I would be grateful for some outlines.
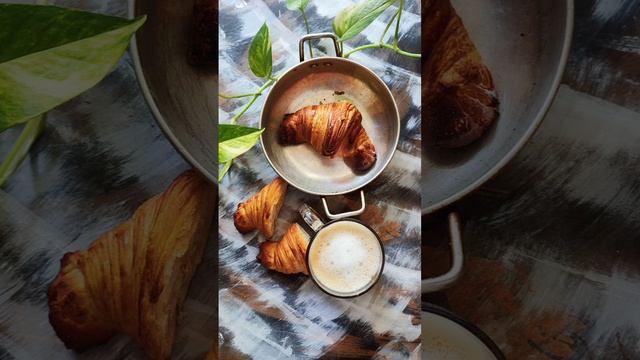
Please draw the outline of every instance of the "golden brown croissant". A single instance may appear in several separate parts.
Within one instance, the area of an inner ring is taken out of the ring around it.
[[[421,11],[423,15],[422,37],[423,67],[423,78],[425,82],[423,89],[423,115],[428,135],[440,146],[452,148],[464,146],[478,139],[499,115],[497,99],[491,74],[483,62],[476,48],[472,42],[461,20],[448,0],[425,0]]]
[[[306,257],[307,247],[309,243],[309,235],[297,223],[293,223],[289,228],[280,241],[276,242],[270,241],[266,241],[261,244],[258,259],[266,268],[287,274],[301,273],[308,274],[306,263]]]
[[[288,183],[281,178],[278,177],[245,202],[239,204],[234,217],[234,225],[239,232],[244,234],[258,229],[267,239],[273,237],[275,230],[277,218],[284,201]]]
[[[161,194],[147,201],[137,209],[132,218],[95,240],[87,250],[68,253],[62,258],[60,271],[49,287],[49,319],[55,331],[67,347],[80,351],[105,342],[117,332],[125,333],[137,342],[150,359],[168,359],[171,354],[178,309],[185,298],[189,284],[202,255],[215,207],[215,187],[194,171],[188,171],[176,179],[168,189]]]
[[[348,102],[338,102],[316,105],[306,106],[292,114],[287,114],[281,124],[279,136],[282,143],[289,144],[309,143],[317,152],[325,156],[333,157],[337,155],[343,157],[348,165],[357,171],[363,171],[372,167],[376,160],[376,150],[371,140],[362,125],[362,115],[354,105]]]

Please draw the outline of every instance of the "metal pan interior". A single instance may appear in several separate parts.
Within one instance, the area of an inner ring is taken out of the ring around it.
[[[533,1],[469,0],[451,0],[462,20],[471,38],[492,73],[500,103],[500,116],[484,137],[472,145],[459,149],[441,149],[423,142],[422,204],[423,214],[437,210],[459,199],[481,185],[505,165],[528,140],[544,116],[557,90],[568,54],[572,31],[573,1],[541,0]]]
[[[147,23],[137,32],[132,45],[132,53],[137,77],[146,100],[158,123],[166,136],[187,161],[201,172],[214,184],[217,180],[217,129],[216,125],[218,80],[217,68],[209,69],[193,67],[186,62],[193,10],[193,3],[189,1],[151,0],[138,0],[129,2],[129,17],[147,14]]]
[[[293,186],[308,193],[320,195],[335,195],[347,193],[359,189],[377,177],[391,160],[398,142],[399,134],[399,116],[397,107],[389,89],[375,74],[363,66],[347,59],[328,57],[309,60],[294,66],[280,78],[269,93],[262,112],[260,126],[266,128],[261,139],[266,157],[276,172]],[[377,160],[374,166],[365,173],[356,173],[344,163],[342,157],[329,158],[316,153],[308,144],[292,145],[282,145],[278,140],[278,130],[285,114],[292,113],[305,106],[336,101],[351,101],[363,115],[363,125],[375,146],[377,153]]]

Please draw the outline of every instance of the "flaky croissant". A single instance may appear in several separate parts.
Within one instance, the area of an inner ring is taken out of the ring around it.
[[[117,332],[125,333],[139,344],[150,359],[168,359],[171,353],[178,310],[186,296],[188,287],[195,270],[201,259],[215,207],[215,187],[195,171],[188,171],[176,179],[166,191],[150,199],[137,209],[132,218],[95,240],[87,250],[68,253],[62,258],[60,271],[48,288],[49,308],[49,320],[57,334],[67,347],[80,351],[107,341]]]
[[[423,63],[423,116],[429,137],[442,147],[452,148],[464,146],[478,139],[499,115],[498,108],[499,103],[495,93],[495,89],[490,71],[485,65],[458,15],[449,0],[427,0],[422,2],[423,26],[422,50],[426,59]]]
[[[234,225],[239,232],[244,234],[258,229],[267,239],[273,237],[275,230],[277,218],[284,201],[288,184],[282,178],[278,177],[245,202],[239,204],[234,217]]]
[[[373,166],[377,157],[375,147],[362,125],[362,115],[352,103],[346,102],[337,102],[324,104],[307,106],[300,109],[294,113],[285,115],[280,127],[279,134],[280,141],[284,144],[293,144],[308,143],[319,153],[325,156],[333,157],[337,155],[344,158],[345,162],[354,169],[360,171],[365,171]]]
[[[306,257],[307,247],[309,243],[309,235],[304,231],[300,225],[294,223],[288,229],[281,240],[277,242],[271,241],[266,241],[261,244],[259,253],[257,258],[266,268],[286,274],[303,273],[308,275],[306,263]]]

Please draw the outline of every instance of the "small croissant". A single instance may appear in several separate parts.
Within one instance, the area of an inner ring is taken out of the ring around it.
[[[191,279],[201,259],[215,207],[215,187],[195,171],[188,171],[176,179],[167,190],[147,201],[137,209],[132,218],[96,239],[87,250],[68,253],[62,258],[60,271],[48,288],[49,310],[49,320],[56,333],[68,348],[80,351],[107,341],[118,332],[125,333],[139,344],[150,359],[168,359],[171,354],[178,311],[186,296]]]
[[[303,107],[294,113],[285,115],[280,127],[279,133],[280,141],[284,144],[293,144],[309,143],[316,151],[324,156],[332,157],[337,156],[343,157],[348,166],[358,171],[365,171],[372,167],[376,161],[377,156],[375,147],[362,125],[362,116],[358,109],[350,102],[337,102]]]
[[[234,217],[234,224],[237,230],[243,234],[248,233],[257,229],[267,238],[273,237],[275,230],[277,218],[284,201],[288,184],[282,178],[278,177],[245,202],[239,204]]]
[[[308,275],[306,263],[306,254],[309,241],[309,235],[304,231],[300,225],[294,223],[288,229],[281,240],[277,242],[270,241],[266,241],[261,244],[259,253],[257,258],[266,268],[286,274],[303,273]]]

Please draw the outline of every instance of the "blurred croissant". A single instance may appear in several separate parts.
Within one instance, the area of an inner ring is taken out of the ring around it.
[[[306,254],[309,241],[309,236],[297,223],[293,223],[289,228],[281,240],[277,242],[269,241],[261,243],[258,259],[266,268],[286,274],[303,273],[308,275],[306,264]]]
[[[423,119],[428,137],[434,140],[437,145],[447,148],[455,148],[467,145],[480,138],[499,115],[499,105],[491,73],[484,63],[458,15],[449,0],[427,0],[422,2],[423,25],[422,52],[424,57],[422,71],[423,84],[422,89]]]
[[[362,125],[362,115],[354,105],[348,102],[337,102],[303,107],[294,113],[285,115],[284,119],[280,126],[279,135],[281,142],[285,144],[293,144],[308,143],[319,153],[325,156],[333,157],[337,155],[344,158],[345,162],[352,168],[358,171],[365,171],[373,166],[377,157],[375,147]]]
[[[131,219],[96,239],[87,250],[68,253],[62,258],[60,271],[48,289],[50,323],[66,347],[81,351],[105,342],[118,332],[127,334],[139,344],[150,359],[168,359],[171,353],[178,310],[186,296],[188,287],[195,270],[201,259],[215,207],[215,187],[195,171],[188,171],[176,179],[166,191],[152,198],[139,207]]]
[[[258,229],[267,239],[273,237],[275,230],[277,217],[284,202],[287,186],[287,182],[278,177],[248,200],[239,204],[234,217],[234,225],[239,232],[244,234]]]

